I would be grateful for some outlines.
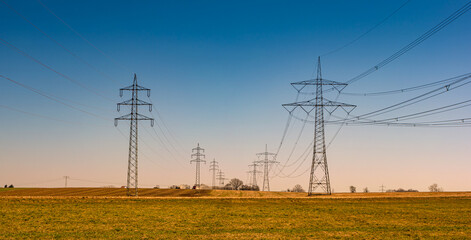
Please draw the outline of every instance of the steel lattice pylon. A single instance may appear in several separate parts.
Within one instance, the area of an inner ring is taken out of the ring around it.
[[[131,113],[115,119],[115,126],[117,126],[119,120],[130,120],[130,128],[129,151],[128,160],[127,183],[127,196],[138,196],[138,121],[143,120],[150,120],[152,127],[154,123],[154,119],[145,116],[138,113],[138,106],[143,105],[149,106],[149,111],[152,111],[152,104],[143,101],[138,99],[138,91],[147,91],[147,96],[150,97],[150,89],[142,87],[137,84],[137,77],[134,73],[133,85],[120,89],[120,97],[124,96],[123,95],[123,91],[131,91],[132,98],[131,99],[117,104],[117,109],[119,113],[121,105],[126,105],[131,107]]]
[[[205,158],[205,155],[200,152],[204,152],[205,150],[199,146],[199,143],[198,143],[196,148],[193,148],[192,151],[193,152],[197,151],[195,152],[197,153],[192,154],[191,157],[196,159],[192,159],[189,163],[196,162],[196,175],[195,184],[195,188],[200,188],[201,184],[200,183],[200,164],[201,162],[206,163],[206,161],[201,158]]]
[[[210,167],[209,171],[213,171],[212,176],[212,188],[215,189],[216,185],[216,171],[219,169],[218,162],[213,159],[214,160],[210,162]]]
[[[288,110],[290,114],[298,107],[308,114],[315,110],[314,142],[313,151],[313,158],[311,166],[309,186],[308,191],[308,195],[312,195],[319,187],[327,194],[332,194],[330,183],[329,171],[327,163],[325,137],[324,118],[324,109],[330,113],[340,108],[349,113],[356,107],[355,105],[347,104],[328,100],[323,97],[323,86],[326,85],[330,86],[334,89],[340,91],[348,84],[327,80],[322,78],[320,57],[319,56],[318,61],[317,77],[314,79],[292,83],[293,87],[300,92],[307,86],[311,85],[315,87],[316,91],[316,97],[308,101],[304,101],[287,104],[283,104],[283,107]]]
[[[277,161],[273,160],[269,160],[268,156],[273,156],[273,158],[277,157],[275,153],[271,153],[267,151],[267,146],[266,144],[265,151],[266,152],[255,154],[258,156],[256,157],[264,156],[264,159],[262,160],[256,161],[256,163],[263,164],[264,168],[263,174],[264,172],[264,177],[262,191],[270,191],[269,178],[269,165],[273,163],[278,163]]]
[[[251,174],[251,186],[252,188],[256,188],[257,186],[257,173],[262,173],[262,172],[257,170],[257,165],[258,167],[257,161],[254,161],[253,164],[247,166],[252,167],[254,168],[250,171],[247,172],[250,174]]]
[[[217,176],[217,178],[215,179],[219,180],[219,186],[224,187],[224,180],[226,180],[224,172],[222,172],[219,168]]]

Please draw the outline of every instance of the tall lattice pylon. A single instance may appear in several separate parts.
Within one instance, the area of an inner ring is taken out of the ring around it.
[[[274,163],[278,163],[278,162],[272,159],[269,159],[269,156],[271,156],[275,159],[276,155],[277,154],[268,152],[267,148],[267,144],[265,147],[265,152],[255,154],[260,158],[261,156],[265,157],[261,160],[255,162],[261,165],[262,163],[264,168],[263,172],[264,176],[263,183],[262,191],[270,191],[269,178],[269,166]]]
[[[216,186],[216,172],[219,168],[218,163],[214,158],[213,161],[210,162],[210,166],[209,171],[210,171],[214,172],[212,174],[212,188],[214,189]]]
[[[198,143],[196,148],[193,148],[192,150],[193,154],[191,156],[193,159],[189,163],[196,162],[196,173],[195,186],[196,188],[200,188],[201,187],[200,178],[200,164],[201,162],[206,163],[205,159],[204,161],[205,156],[202,152],[206,151],[204,149],[200,147],[199,143]]]
[[[248,165],[248,166],[253,169],[247,172],[251,175],[250,181],[251,180],[250,182],[252,189],[256,188],[258,186],[257,183],[257,174],[262,172],[257,170],[257,166],[258,168],[259,164],[257,164],[257,161],[255,161],[250,165]]]
[[[143,101],[138,98],[138,93],[141,91],[147,91],[147,96],[150,97],[150,89],[140,86],[137,82],[137,77],[134,73],[133,85],[120,89],[120,97],[124,96],[123,95],[123,91],[131,91],[131,99],[117,104],[117,110],[119,113],[121,105],[130,106],[131,110],[131,113],[120,117],[115,119],[115,126],[117,126],[119,120],[126,120],[130,121],[130,131],[128,163],[127,180],[127,196],[138,196],[138,121],[143,120],[151,120],[151,127],[154,123],[154,119],[145,116],[138,113],[138,107],[142,105],[146,105],[149,107],[149,111],[152,111],[152,104]]]
[[[332,101],[331,101],[323,97],[323,86],[326,85],[330,86],[334,89],[340,91],[348,84],[327,80],[322,78],[321,65],[320,56],[318,60],[317,77],[314,79],[291,83],[294,88],[300,92],[306,87],[311,85],[315,87],[316,98],[310,100],[287,104],[283,104],[283,107],[288,110],[291,115],[295,109],[299,107],[309,115],[315,108],[315,118],[313,156],[311,167],[309,186],[308,191],[308,195],[312,195],[320,187],[325,194],[331,194],[331,188],[326,153],[324,121],[324,110],[331,114],[333,112],[337,109],[340,108],[349,113],[357,106],[354,105]]]

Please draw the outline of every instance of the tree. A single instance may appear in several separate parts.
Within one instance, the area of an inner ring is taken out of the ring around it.
[[[291,191],[294,192],[305,192],[305,191],[302,187],[301,185],[297,184],[296,184]]]
[[[13,184],[12,184],[8,186],[10,187],[8,188],[14,188]]]
[[[354,186],[350,186],[350,191],[351,193],[355,193],[356,191],[356,187]]]
[[[366,186],[363,190],[364,193],[368,193],[369,191],[369,190]]]
[[[8,188],[8,185],[4,185],[4,188]]]
[[[237,190],[243,185],[243,181],[239,179],[235,178],[231,179],[229,183],[231,186],[233,190]]]
[[[444,190],[441,188],[437,186],[439,185],[435,183],[429,186],[430,193],[431,192],[441,192]]]

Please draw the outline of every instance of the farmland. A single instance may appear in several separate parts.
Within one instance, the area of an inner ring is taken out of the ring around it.
[[[335,194],[331,197],[321,196],[306,198],[306,194],[298,193],[215,191],[173,190],[143,189],[139,198],[125,198],[123,189],[107,189],[81,188],[77,189],[5,189],[0,191],[0,238],[108,238],[112,239],[145,238],[178,239],[215,239],[228,238],[251,239],[358,238],[384,238],[388,239],[415,238],[466,238],[471,236],[471,193],[424,193],[384,194],[378,193],[364,194]]]

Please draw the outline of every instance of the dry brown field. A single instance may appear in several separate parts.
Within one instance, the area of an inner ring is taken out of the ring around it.
[[[198,190],[140,189],[140,197],[125,197],[126,189],[104,188],[16,188],[18,189],[0,189],[0,239],[471,239],[471,192],[413,193],[339,193],[328,196],[317,196],[307,197],[307,193],[229,191],[217,190]]]

